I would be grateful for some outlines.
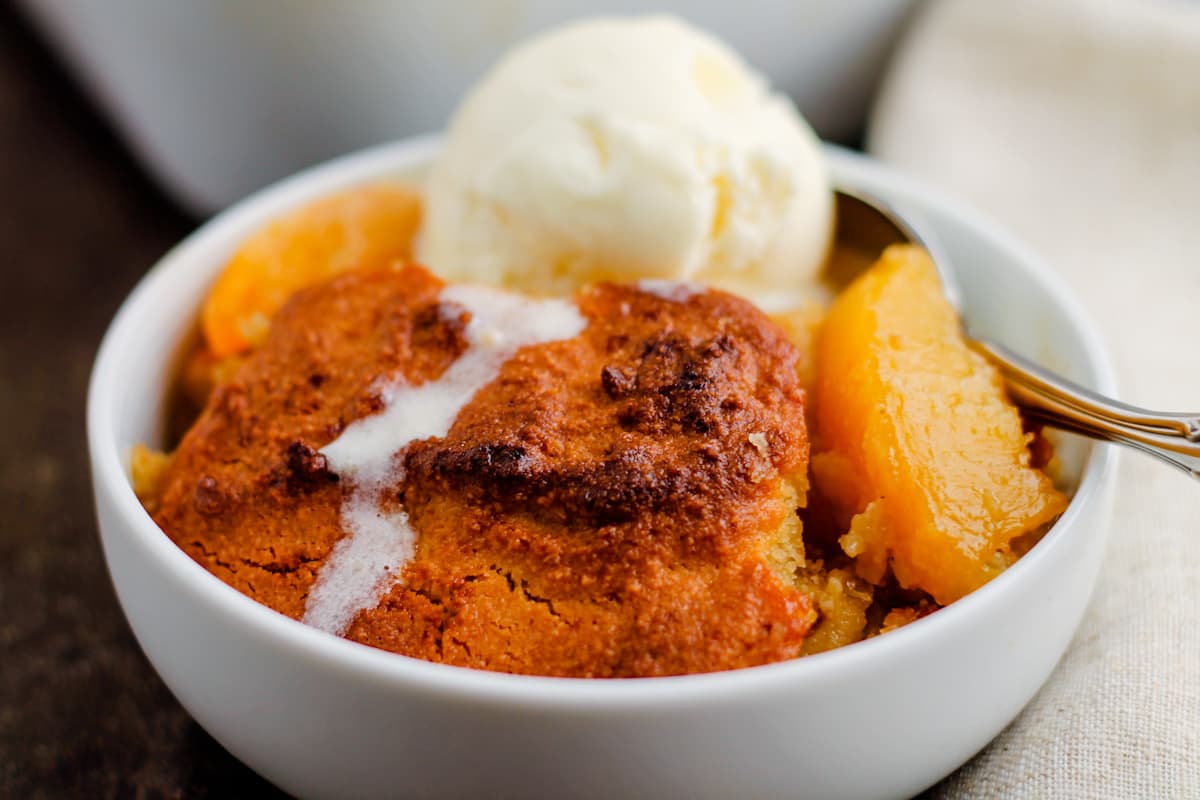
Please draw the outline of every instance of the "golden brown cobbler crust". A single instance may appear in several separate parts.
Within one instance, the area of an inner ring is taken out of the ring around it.
[[[795,347],[759,310],[733,296],[711,291],[678,303],[628,286],[601,285],[575,298],[588,327],[574,339],[523,348],[464,408],[446,437],[415,442],[404,452],[405,474],[389,497],[404,506],[418,535],[416,554],[377,607],[359,613],[345,635],[352,640],[432,661],[509,672],[572,676],[647,676],[731,669],[795,657],[815,617],[809,597],[797,589],[791,575],[800,546],[796,509],[804,500],[808,445]],[[417,266],[349,274],[296,294],[274,321],[269,338],[229,382],[216,389],[147,504],[161,527],[191,556],[233,587],[290,617],[301,618],[308,592],[342,531],[338,513],[348,486],[329,470],[319,451],[352,422],[380,409],[379,385],[400,376],[413,385],[436,378],[464,349],[465,312],[447,314],[437,301],[442,282]]]

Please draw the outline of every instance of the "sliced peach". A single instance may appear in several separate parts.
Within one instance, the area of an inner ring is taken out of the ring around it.
[[[938,603],[947,604],[989,581],[1012,561],[1012,540],[1046,525],[1062,512],[1067,502],[1045,474],[1031,465],[1030,442],[1018,411],[1007,398],[997,371],[965,343],[953,310],[942,293],[932,261],[921,249],[894,246],[837,298],[817,336],[815,410],[819,448],[824,452],[813,459],[813,473],[818,487],[846,515],[856,515],[840,544],[856,560],[859,574],[878,583],[889,564],[901,586],[927,591]]]
[[[397,260],[411,258],[412,241],[420,222],[421,206],[419,195],[413,189],[387,184],[373,184],[353,188],[318,200],[274,221],[251,236],[231,259],[205,301],[202,312],[203,333],[214,357],[221,358],[243,352],[262,342],[272,317],[294,291],[353,268],[382,268]]]

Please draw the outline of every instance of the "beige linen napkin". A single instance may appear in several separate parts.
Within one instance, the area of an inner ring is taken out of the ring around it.
[[[938,0],[924,7],[900,47],[873,114],[868,144],[871,153],[987,212],[1040,252],[1072,284],[1100,328],[1115,360],[1123,399],[1152,408],[1200,412],[1200,3],[1186,0],[1074,0],[998,2]],[[1106,561],[1082,627],[1054,675],[1021,716],[982,754],[931,792],[934,797],[1200,798],[1200,484],[1143,455],[1123,454]]]

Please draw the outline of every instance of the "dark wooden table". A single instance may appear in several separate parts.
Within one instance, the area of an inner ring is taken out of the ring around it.
[[[228,754],[195,724],[152,671],[121,615],[99,548],[90,489],[84,427],[85,388],[100,336],[124,296],[148,267],[195,224],[154,188],[26,25],[6,4],[0,4],[0,323],[0,541],[0,797],[192,797],[271,796],[276,791]]]

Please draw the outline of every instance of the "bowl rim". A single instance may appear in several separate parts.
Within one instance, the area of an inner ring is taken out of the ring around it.
[[[1088,504],[1096,503],[1116,456],[1113,447],[1092,446],[1074,497],[1049,534],[1013,566],[982,587],[935,613],[892,633],[819,654],[761,666],[703,674],[648,678],[600,679],[515,675],[434,663],[369,647],[312,628],[264,606],[221,581],[193,560],[161,531],[134,495],[113,422],[126,343],[145,334],[138,323],[159,295],[170,294],[175,273],[218,268],[196,257],[207,245],[250,223],[261,224],[288,207],[344,186],[413,168],[431,160],[442,142],[438,134],[401,140],[352,153],[301,172],[253,194],[213,217],[165,254],[141,280],[120,307],[103,338],[90,379],[87,404],[87,434],[92,463],[92,478],[98,505],[109,504],[135,545],[145,551],[170,580],[200,596],[233,622],[252,628],[256,636],[321,666],[352,672],[360,680],[490,705],[565,709],[617,714],[633,709],[666,709],[696,701],[732,700],[768,691],[780,684],[811,683],[815,690],[832,682],[867,674],[894,654],[917,648],[970,624],[976,610],[1000,601],[1069,541],[1053,531],[1069,529]],[[1062,279],[1000,227],[941,194],[862,155],[826,145],[826,160],[835,176],[891,194],[916,196],[986,239],[1009,258],[1021,263],[1079,334],[1096,390],[1114,395],[1116,385],[1111,362],[1094,327]]]

